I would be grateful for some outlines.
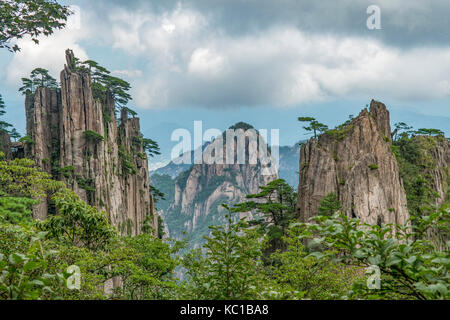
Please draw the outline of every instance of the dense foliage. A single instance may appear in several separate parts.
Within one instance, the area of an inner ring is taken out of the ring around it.
[[[370,299],[450,299],[448,268],[450,263],[450,256],[448,250],[436,250],[431,242],[424,237],[428,230],[436,228],[448,234],[450,218],[450,208],[444,208],[432,214],[422,217],[419,223],[412,227],[408,224],[403,226],[390,224],[380,226],[366,224],[357,219],[350,219],[344,215],[337,213],[331,217],[318,215],[314,218],[315,223],[305,224],[304,238],[312,238],[315,245],[321,244],[321,250],[316,250],[310,254],[318,258],[329,257],[348,265],[368,268],[374,272],[379,272],[380,278],[376,279],[375,288],[370,286],[365,282],[355,282],[352,294],[358,296]],[[446,243],[447,249],[450,243]]]
[[[228,208],[225,224],[211,227],[203,247],[177,257],[181,245],[145,234],[135,237],[120,237],[108,221],[106,214],[84,203],[77,195],[36,168],[31,160],[0,161],[0,298],[7,299],[271,299],[449,299],[447,270],[449,262],[448,252],[437,247],[426,238],[430,229],[448,235],[449,208],[442,208],[406,226],[382,225],[368,225],[334,212],[340,209],[333,194],[323,199],[321,211],[313,223],[297,223],[294,214],[295,192],[281,179],[262,187],[259,194],[249,196],[250,201]],[[38,203],[43,194],[50,192],[58,213],[43,221],[32,220],[32,206]],[[258,212],[269,219],[263,223],[257,220],[248,222],[235,216],[240,211],[248,209]],[[81,273],[80,289],[70,289],[72,273],[77,267]],[[374,289],[368,285],[373,276],[365,272],[378,267],[380,278],[374,278],[380,289]],[[273,247],[274,234],[273,227],[278,228],[283,245]],[[184,279],[180,282],[175,273],[176,267],[182,267]]]
[[[295,208],[297,201],[297,194],[290,185],[289,185],[282,179],[278,179],[268,183],[266,186],[260,186],[261,191],[257,194],[250,194],[245,197],[252,200],[235,205],[232,210],[234,212],[252,212],[257,215],[257,219],[250,221],[250,225],[257,225],[262,233],[267,233],[272,252],[285,246],[281,238],[286,235],[286,231],[291,221],[295,218],[296,214]]]
[[[176,285],[174,270],[178,261],[173,256],[177,249],[148,234],[144,234],[137,237],[119,237],[117,231],[109,224],[106,214],[88,205],[73,192],[65,188],[63,183],[51,180],[48,174],[41,172],[29,159],[19,159],[11,161],[0,161],[0,299],[104,299],[108,298],[129,299],[155,299],[174,298]],[[32,216],[32,206],[38,204],[43,194],[50,194],[59,214],[50,216],[44,221],[33,221]],[[68,285],[73,275],[70,270],[80,269],[80,289],[71,290]],[[118,289],[105,291],[103,286],[114,279],[122,284]]]
[[[248,224],[243,219],[234,224],[232,217],[227,215],[227,223],[223,226],[211,226],[211,236],[206,238],[207,242],[204,246],[206,252],[203,256],[200,250],[195,250],[185,256],[182,263],[187,270],[188,281],[185,289],[187,297],[193,299],[211,299],[215,300],[222,299],[253,299],[259,296],[263,287],[261,252],[258,233],[248,228]]]
[[[52,88],[50,89],[58,88],[58,84],[55,78],[50,75],[48,70],[43,68],[35,68],[31,73],[29,78],[22,78],[22,87],[18,89],[22,94],[27,95],[33,94],[37,88],[41,87]]]
[[[53,180],[49,174],[43,172],[29,159],[4,160],[4,154],[0,154],[0,299],[44,300],[49,299],[421,299],[449,299],[449,198],[448,191],[442,207],[435,207],[437,195],[432,186],[431,173],[438,168],[431,155],[439,143],[445,140],[443,132],[437,129],[422,128],[415,131],[405,123],[398,123],[392,135],[393,143],[392,150],[397,158],[407,197],[408,207],[412,220],[405,225],[369,225],[340,213],[341,205],[336,194],[331,193],[322,199],[316,216],[309,223],[298,223],[296,215],[296,192],[282,179],[273,181],[231,208],[224,206],[226,214],[217,209],[223,198],[210,205],[215,211],[199,218],[199,222],[210,226],[202,247],[180,255],[182,243],[156,238],[144,227],[142,235],[122,237],[110,223],[107,213],[87,204],[61,182]],[[0,4],[0,47],[14,52],[21,49],[13,41],[28,35],[37,44],[39,35],[48,35],[65,26],[70,10],[54,1],[38,0],[2,0]],[[103,103],[112,98],[117,110],[135,118],[136,113],[128,108],[130,84],[125,80],[112,76],[110,71],[93,60],[81,61],[74,57],[69,66],[73,71],[90,74],[93,97]],[[119,156],[123,175],[137,174],[136,157],[144,160],[160,153],[158,143],[140,135],[134,138],[131,151],[119,144]],[[323,133],[339,141],[352,129],[351,120],[333,129],[311,117],[299,117],[299,121],[307,124],[304,128],[316,138]],[[58,83],[45,68],[36,68],[28,78],[23,78],[20,92],[26,95],[34,93],[38,87],[58,88]],[[152,191],[161,209],[166,209],[173,200],[175,181],[168,176],[154,176]],[[44,221],[33,219],[33,207],[49,196],[53,207]],[[206,189],[195,196],[201,201],[224,181],[217,175]],[[84,138],[91,143],[100,143],[108,137],[89,130],[84,132]],[[8,133],[15,141],[21,137],[7,122],[0,121],[0,131]],[[173,221],[177,228],[184,229],[187,217],[181,215]],[[184,189],[189,170],[178,176],[177,185]],[[449,185],[450,174],[445,170],[441,172],[446,191]],[[249,221],[239,218],[241,214],[250,212],[256,217]],[[74,167],[57,168],[64,175],[71,175]],[[77,183],[87,191],[92,188],[86,179]],[[251,125],[240,123],[230,129],[251,129]],[[5,103],[0,95],[0,117],[5,113]],[[25,144],[34,143],[30,136],[18,140]],[[111,115],[105,115],[105,122],[112,122]],[[376,170],[379,166],[371,164],[369,169]],[[197,238],[206,230],[198,230]]]
[[[67,19],[71,12],[67,6],[63,6],[52,0],[2,0],[0,3],[0,34],[0,48],[5,48],[13,52],[20,51],[20,47],[11,41],[23,38],[25,36],[30,36],[33,42],[39,44],[38,36],[42,35],[49,36],[57,29],[61,29],[65,27]]]

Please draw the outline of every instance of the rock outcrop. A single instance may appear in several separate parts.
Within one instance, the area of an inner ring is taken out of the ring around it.
[[[110,221],[123,234],[135,235],[140,233],[145,220],[157,231],[157,218],[150,190],[147,157],[143,146],[138,118],[129,118],[126,109],[122,109],[119,126],[117,123],[114,100],[111,94],[107,94],[105,99],[94,98],[89,72],[72,69],[73,54],[69,49],[66,53],[67,64],[61,74],[61,89],[38,88],[34,94],[26,97],[27,134],[33,141],[26,146],[26,155],[34,159],[40,167],[57,179],[63,181],[88,203],[108,212]],[[34,209],[34,218],[45,219],[48,213],[53,210],[48,199]]]
[[[419,151],[420,157],[420,173],[426,180],[429,184],[429,186],[434,192],[432,204],[439,206],[446,202],[450,202],[450,141],[442,136],[428,136],[421,135],[417,136],[413,136],[411,139],[413,143]]]
[[[226,146],[220,140],[216,140],[207,146],[203,154],[203,160],[206,154],[213,154],[212,150],[216,144],[223,145],[224,164],[211,164],[205,163],[193,165],[190,169],[182,173],[175,182],[175,189],[174,202],[164,214],[164,220],[168,223],[168,227],[171,237],[182,238],[182,232],[186,232],[194,240],[190,243],[197,246],[204,235],[208,234],[210,225],[222,224],[225,220],[225,210],[220,204],[225,203],[231,205],[244,200],[246,195],[260,192],[259,187],[278,178],[276,167],[272,173],[263,172],[265,166],[258,160],[256,165],[249,161],[248,146],[248,139],[246,143],[246,156],[244,164],[225,164]],[[236,154],[237,142],[234,146]]]
[[[436,201],[436,205],[440,205],[446,202],[450,202],[450,141],[442,137],[438,138],[437,142],[431,154],[432,158],[435,162],[435,166],[430,172],[431,178],[431,183],[432,189],[436,191],[439,196]]]
[[[10,137],[7,131],[1,130],[0,131],[0,152],[3,152],[5,158],[7,159],[11,158],[11,144]]]
[[[389,113],[384,104],[372,100],[369,110],[365,109],[352,121],[322,135],[317,139],[312,139],[302,146],[300,158],[300,172],[298,194],[298,214],[302,222],[317,214],[318,206],[323,198],[333,191],[338,197],[342,206],[342,212],[351,217],[356,217],[365,222],[373,224],[390,223],[404,224],[409,217],[404,189],[399,174],[398,164],[391,150]]]

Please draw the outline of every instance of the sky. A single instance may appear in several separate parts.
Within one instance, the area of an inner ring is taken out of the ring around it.
[[[14,124],[21,133],[25,133],[24,98],[17,91],[21,84],[20,80],[37,67],[45,67],[57,79],[64,64],[64,50],[70,47],[81,60],[93,59],[131,83],[133,100],[128,105],[139,113],[143,134],[158,141],[163,149],[163,157],[155,158],[153,165],[166,161],[175,142],[170,141],[171,132],[178,127],[193,131],[194,120],[202,120],[204,129],[215,128],[223,130],[240,121],[248,122],[258,129],[280,129],[280,145],[290,145],[309,137],[297,120],[298,116],[312,116],[332,127],[346,120],[350,114],[356,115],[373,99],[384,102],[390,110],[392,123],[403,121],[417,128],[432,127],[442,129],[448,136],[450,125],[450,2],[443,0],[400,0],[396,1],[332,0],[311,1],[293,0],[187,0],[183,1],[119,0],[67,0],[60,3],[75,6],[67,28],[41,40],[37,46],[28,39],[19,40],[22,52],[14,54],[0,49],[0,91],[8,107],[6,120]],[[374,13],[366,11],[371,4],[380,8],[380,29],[368,29],[367,22]]]

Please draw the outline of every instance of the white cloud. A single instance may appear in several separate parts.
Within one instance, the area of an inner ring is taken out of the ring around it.
[[[115,70],[111,72],[113,73],[112,74],[116,76],[124,76],[130,78],[137,78],[142,77],[142,73],[143,74],[141,70]]]
[[[192,54],[189,62],[188,69],[189,72],[195,75],[204,76],[208,77],[217,75],[224,71],[225,65],[225,61],[224,57],[213,51],[207,48],[197,48]]]
[[[109,18],[112,24],[113,47],[122,49],[131,54],[145,53],[150,51],[154,54],[170,54],[173,49],[180,49],[180,45],[186,44],[187,39],[194,39],[198,34],[202,27],[206,25],[206,20],[200,13],[184,8],[180,2],[172,12],[165,12],[158,15],[151,12],[129,11],[119,8],[115,10],[111,13]]]
[[[82,39],[85,38],[90,34],[86,23],[78,23],[81,18],[85,16],[77,9],[74,14],[82,16],[80,17],[74,16],[71,19],[67,29],[57,30],[51,36],[47,37],[43,36],[39,37],[39,45],[37,45],[29,38],[20,39],[17,43],[20,47],[21,51],[15,54],[11,62],[8,66],[6,72],[6,79],[9,85],[16,87],[20,86],[22,77],[28,77],[31,71],[38,66],[49,70],[51,75],[59,80],[59,74],[65,63],[65,50],[69,48],[75,51],[78,58],[84,60],[88,60],[88,55],[78,42]]]
[[[294,28],[272,28],[268,32],[237,37],[219,36],[189,38],[188,43],[180,37],[181,46],[157,47],[153,45],[146,47],[141,55],[142,59],[150,61],[159,60],[163,63],[147,71],[137,86],[140,97],[136,99],[138,106],[142,108],[194,105],[206,107],[244,105],[265,105],[288,106],[296,105],[306,102],[328,99],[355,97],[376,97],[385,99],[389,98],[405,100],[420,99],[441,99],[449,96],[448,75],[450,71],[450,47],[409,49],[402,50],[387,46],[372,39],[357,37],[339,37],[327,35],[313,35],[304,33]],[[168,57],[179,57],[172,60]]]
[[[274,25],[267,29],[233,33],[225,32],[222,27],[214,24],[214,16],[203,14],[189,6],[178,4],[175,8],[158,13],[140,8],[133,10],[113,6],[101,12],[103,19],[82,16],[81,29],[71,28],[57,32],[49,38],[43,38],[39,47],[26,40],[20,40],[22,52],[15,55],[6,72],[9,83],[17,86],[22,76],[27,76],[34,67],[41,66],[48,69],[57,76],[64,63],[64,50],[71,47],[81,59],[87,59],[87,54],[80,44],[80,40],[93,39],[96,44],[100,43],[122,51],[125,55],[132,56],[135,65],[111,66],[117,68],[114,74],[130,78],[133,98],[139,108],[194,106],[214,107],[271,105],[278,106],[293,106],[306,102],[356,97],[404,100],[420,100],[449,98],[450,92],[450,46],[394,48],[369,37],[303,32],[291,25]],[[382,3],[382,9],[401,11],[399,7],[386,1]],[[407,10],[415,12],[423,12],[417,5]],[[412,14],[404,14],[402,19]]]

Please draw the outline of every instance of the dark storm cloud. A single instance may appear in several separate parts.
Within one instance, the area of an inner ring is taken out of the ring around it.
[[[150,10],[155,13],[173,10],[181,2],[185,8],[191,8],[212,19],[215,28],[222,30],[230,35],[241,35],[261,31],[279,25],[288,25],[297,27],[304,32],[317,33],[330,33],[342,35],[375,37],[393,46],[450,45],[450,0],[432,0],[428,1],[418,0],[325,0],[208,0],[188,0],[184,1],[170,0],[160,1],[138,0],[126,1],[118,0],[108,1],[106,3],[131,9]],[[372,32],[366,28],[367,15],[366,10],[369,5],[377,5],[381,8],[382,30]]]
[[[450,95],[450,18],[450,1],[438,0],[425,1],[419,0],[312,0],[308,1],[282,0],[130,0],[100,0],[96,1],[80,0],[79,4],[87,16],[86,37],[93,44],[117,49],[137,61],[132,70],[117,70],[122,74],[136,74],[137,70],[141,76],[132,79],[135,101],[138,107],[147,108],[156,107],[199,106],[213,108],[248,106],[292,106],[306,102],[340,98],[378,96],[407,101],[416,100],[445,99]],[[369,30],[366,25],[369,5],[378,5],[381,11],[381,30]]]

